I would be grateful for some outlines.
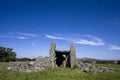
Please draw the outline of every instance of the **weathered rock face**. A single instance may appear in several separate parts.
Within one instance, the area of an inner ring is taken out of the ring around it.
[[[55,43],[51,43],[50,54],[50,58],[52,59],[50,59],[52,63],[52,65],[53,69],[56,65],[59,67],[69,67],[73,68],[76,64],[76,52],[73,42],[70,48],[70,50],[66,50],[60,51],[61,50],[56,50],[56,44]]]
[[[9,65],[8,69],[10,70],[19,71],[31,72],[32,71],[38,71],[48,68],[52,68],[52,63],[50,59],[50,57],[43,57],[39,56],[41,57],[37,57],[35,61],[25,62],[14,62],[10,65]],[[78,69],[84,72],[94,72],[96,74],[98,72],[114,72],[114,69],[113,68],[99,67],[93,66],[87,63],[84,63],[80,61],[77,61],[77,63]]]
[[[51,68],[52,67],[51,62],[49,57],[39,57],[35,59],[37,60],[36,61],[26,62],[15,62],[10,65],[9,65],[8,69],[11,70],[24,71],[35,71],[42,70],[47,68]]]
[[[53,69],[55,66],[55,52],[56,44],[55,43],[51,43],[50,52],[51,53],[49,53],[52,66]]]
[[[70,58],[71,68],[73,68],[76,64],[76,51],[73,43],[72,42],[70,49]]]
[[[112,68],[100,67],[92,66],[89,64],[81,62],[76,63],[78,64],[78,67],[81,71],[86,72],[94,72],[96,74],[98,72],[114,72],[114,69]]]

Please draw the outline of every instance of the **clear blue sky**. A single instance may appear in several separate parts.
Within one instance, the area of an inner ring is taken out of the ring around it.
[[[71,42],[75,43],[77,57],[80,58],[85,57],[101,59],[120,59],[120,0],[0,0],[0,46],[9,47],[13,48],[16,53],[17,53],[17,57],[29,57],[31,58],[39,56],[48,56],[51,42],[56,42],[57,46],[57,49],[64,50],[69,49]]]

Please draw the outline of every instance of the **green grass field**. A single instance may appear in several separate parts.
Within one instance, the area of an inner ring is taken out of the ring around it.
[[[87,73],[84,73],[79,70],[76,69],[64,68],[48,69],[42,71],[34,72],[29,72],[31,73],[26,72],[10,71],[5,68],[7,68],[7,64],[9,63],[0,63],[0,80],[120,80],[120,65],[117,65],[113,64],[115,65],[101,64],[94,64],[97,66],[102,66],[115,68],[118,71],[111,73],[113,72],[109,73],[107,72],[103,73],[99,73],[95,74],[91,72]]]

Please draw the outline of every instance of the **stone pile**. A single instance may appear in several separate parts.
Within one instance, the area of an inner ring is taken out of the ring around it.
[[[86,72],[95,72],[93,73],[102,72],[114,72],[114,69],[112,68],[100,67],[92,66],[89,64],[81,62],[79,62],[78,65],[78,67],[81,71]]]
[[[42,70],[48,68],[50,68],[52,66],[51,63],[50,58],[48,57],[40,57],[36,58],[36,61],[24,62],[15,62],[10,65],[9,65],[8,69],[10,70],[21,71],[35,71]]]
[[[38,56],[40,57],[37,57],[35,61],[21,62],[14,62],[10,64],[8,68],[9,70],[20,71],[27,71],[25,72],[37,71],[42,70],[48,68],[52,68],[52,63],[50,57],[44,57]],[[114,69],[113,68],[99,67],[93,66],[87,63],[84,63],[80,61],[77,61],[77,63],[78,69],[79,69],[84,72],[95,72],[93,73],[102,72],[114,72]]]

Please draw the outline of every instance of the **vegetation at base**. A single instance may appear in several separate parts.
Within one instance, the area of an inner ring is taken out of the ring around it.
[[[16,58],[16,53],[12,50],[14,49],[10,48],[0,47],[0,62],[4,62],[17,61],[34,61],[36,59],[26,58],[27,57],[23,58]]]
[[[14,50],[11,48],[0,47],[0,62],[4,62],[15,61],[16,59],[16,53],[12,51]]]
[[[23,57],[25,58],[16,58],[16,61],[35,61],[35,59],[30,59],[32,58]]]
[[[8,64],[10,63],[0,63],[0,80],[120,80],[120,65],[114,64],[110,65],[106,64],[93,64],[91,65],[101,66],[110,67],[118,69],[119,70],[115,72],[111,72],[107,73],[109,72],[99,73],[95,74],[91,72],[87,73],[84,73],[77,69],[66,68],[62,68],[48,69],[42,71],[34,72],[27,72],[11,71],[6,69]]]

